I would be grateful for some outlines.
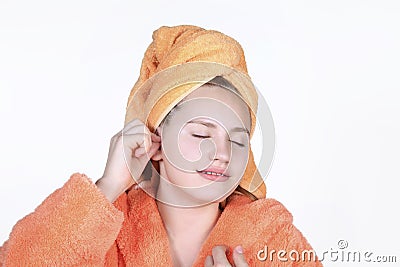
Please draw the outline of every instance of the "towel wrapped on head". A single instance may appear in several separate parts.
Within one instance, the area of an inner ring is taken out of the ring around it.
[[[167,113],[186,96],[202,85],[216,77],[221,76],[235,87],[249,108],[251,119],[250,137],[255,131],[258,97],[257,92],[247,73],[247,68],[243,50],[239,43],[232,38],[220,32],[189,25],[182,25],[173,27],[164,26],[153,32],[153,41],[146,50],[140,71],[140,75],[129,96],[126,111],[125,124],[138,117],[153,133]],[[253,154],[250,147],[248,162],[240,184],[241,187],[258,198],[265,198],[266,192],[266,187],[254,160]]]

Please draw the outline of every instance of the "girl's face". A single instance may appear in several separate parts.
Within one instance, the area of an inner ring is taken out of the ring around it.
[[[165,123],[158,128],[162,142],[159,155],[160,165],[160,179],[170,187],[174,187],[170,194],[175,194],[179,198],[186,197],[191,200],[181,202],[199,205],[221,201],[231,194],[240,182],[247,164],[250,141],[249,142],[250,116],[248,107],[241,98],[232,91],[213,85],[203,85],[181,101]],[[164,190],[162,185],[159,190]]]

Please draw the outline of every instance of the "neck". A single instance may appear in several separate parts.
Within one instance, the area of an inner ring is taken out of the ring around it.
[[[167,232],[171,237],[175,237],[186,234],[186,233],[197,234],[206,238],[210,232],[215,225],[220,215],[218,203],[214,203],[206,206],[190,208],[175,207],[161,202],[157,200],[157,205],[162,219]]]
[[[157,204],[159,212],[169,236],[174,237],[188,233],[194,234],[195,233],[201,235],[199,236],[207,237],[216,223],[221,213],[218,202],[213,202],[206,205],[194,205],[190,206],[186,201],[184,205],[171,205],[165,203],[179,203],[177,199],[181,193],[171,189],[171,187],[168,183],[160,182],[157,192]],[[172,200],[169,196],[174,196]],[[194,202],[188,201],[192,204]]]

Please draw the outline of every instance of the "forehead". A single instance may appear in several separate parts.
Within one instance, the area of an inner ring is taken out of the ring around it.
[[[245,126],[249,129],[250,125],[250,114],[248,106],[240,96],[239,94],[229,89],[224,88],[216,85],[205,84],[192,92],[181,101],[192,100],[198,98],[209,98],[214,100],[219,101],[230,108],[241,120]],[[202,107],[195,107],[198,108],[207,108],[207,105]]]
[[[217,85],[209,84],[204,84],[192,92],[187,96],[184,98],[202,97],[206,97],[206,96],[218,98],[223,97],[234,97],[238,98],[238,100],[242,101],[239,95],[232,90],[231,89],[227,89],[223,87]]]
[[[210,100],[214,100],[218,101],[222,103],[230,109],[238,116],[245,126],[249,129],[250,125],[250,113],[247,105],[244,101],[239,94],[229,89],[224,88],[216,85],[205,84],[192,92],[181,101],[190,100],[194,100],[197,98],[205,99],[203,98],[210,98]],[[197,109],[201,108],[202,109],[206,109],[211,107],[206,104],[202,106],[196,106]],[[218,110],[215,111],[218,112]]]

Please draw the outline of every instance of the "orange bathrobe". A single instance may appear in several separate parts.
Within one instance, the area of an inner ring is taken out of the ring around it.
[[[0,249],[0,266],[172,266],[168,237],[154,199],[141,190],[132,190],[120,196],[114,204],[110,203],[92,181],[83,174],[76,173],[72,175],[65,185],[50,195],[36,210],[19,221],[14,227],[9,238]],[[301,258],[303,251],[312,249],[309,244],[292,222],[292,216],[279,201],[271,199],[262,199],[252,202],[247,196],[235,195],[228,203],[210,234],[203,244],[193,266],[204,266],[206,256],[211,255],[212,247],[222,244],[229,246],[231,250],[240,243],[243,247],[245,256],[251,266],[322,266],[320,262],[314,260],[307,262]],[[300,254],[299,261],[292,261],[295,257],[294,250]],[[287,254],[281,254],[279,261],[277,252],[283,249]],[[232,264],[232,254],[228,253],[228,258]],[[263,261],[257,258],[267,258]]]

